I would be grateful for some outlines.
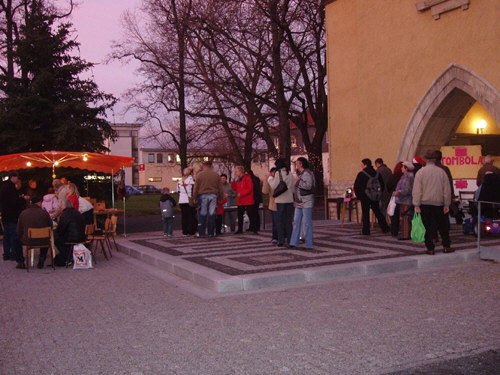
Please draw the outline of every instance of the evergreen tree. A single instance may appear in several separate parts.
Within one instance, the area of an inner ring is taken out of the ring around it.
[[[57,17],[44,7],[42,1],[33,1],[25,18],[25,23],[21,26],[19,38],[15,46],[14,57],[18,70],[13,84],[9,85],[0,101],[0,141],[2,154],[51,150],[78,151],[106,151],[103,140],[114,136],[114,132],[104,117],[105,111],[114,105],[116,99],[111,95],[101,92],[94,81],[90,79],[81,79],[79,75],[91,69],[93,65],[76,56],[74,52],[80,44],[71,39],[71,23],[61,23],[56,25]],[[7,87],[4,82],[8,77],[0,75],[0,86]]]

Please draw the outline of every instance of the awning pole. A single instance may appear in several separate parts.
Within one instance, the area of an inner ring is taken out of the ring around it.
[[[114,171],[113,168],[111,174],[112,190],[112,208],[115,208],[114,190]]]
[[[126,198],[124,195],[123,200],[123,236],[126,237],[127,237],[126,230]]]

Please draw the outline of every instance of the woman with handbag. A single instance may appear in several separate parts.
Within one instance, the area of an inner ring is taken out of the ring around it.
[[[305,249],[311,250],[313,247],[313,231],[312,214],[314,205],[315,179],[313,172],[309,168],[309,163],[307,159],[303,157],[299,157],[296,162],[297,177],[296,179],[294,193],[294,204],[295,210],[293,230],[291,235],[290,248],[298,247],[302,225],[302,221],[304,221],[305,245]]]
[[[396,203],[399,207],[400,222],[400,226],[402,233],[398,240],[410,240],[411,226],[410,219],[413,215],[412,196],[414,177],[413,171],[415,166],[409,161],[404,161],[402,164],[402,172],[403,174],[399,181],[393,194],[395,197]]]
[[[193,170],[188,167],[183,170],[183,177],[178,181],[177,188],[179,199],[179,206],[181,210],[181,219],[182,233],[184,236],[195,235],[197,231],[197,227],[196,206],[193,202],[192,194],[194,183]]]
[[[277,207],[276,222],[278,238],[277,246],[282,246],[290,243],[292,232],[292,224],[294,212],[293,203],[294,178],[287,166],[285,159],[277,159],[275,163],[276,171],[274,175],[275,176],[269,175],[268,180],[270,187],[273,191],[273,196],[275,200]]]

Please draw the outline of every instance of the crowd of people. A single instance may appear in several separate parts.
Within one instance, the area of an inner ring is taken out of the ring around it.
[[[306,158],[300,157],[295,162],[295,176],[291,171],[290,167],[284,159],[277,159],[274,166],[262,181],[252,171],[240,166],[235,166],[233,182],[228,181],[227,174],[216,174],[211,162],[205,162],[199,167],[185,168],[177,186],[178,200],[173,199],[167,187],[159,199],[165,237],[173,236],[174,207],[179,204],[182,220],[181,226],[183,236],[213,237],[228,231],[237,235],[246,232],[258,235],[261,228],[259,208],[263,201],[263,194],[269,195],[268,208],[272,217],[272,244],[280,247],[297,248],[304,242],[302,249],[313,249],[313,211],[316,185],[314,175]],[[399,161],[392,170],[386,166],[381,158],[375,160],[375,169],[370,159],[363,159],[353,187],[362,209],[362,235],[371,235],[370,211],[374,213],[382,233],[390,233],[401,241],[410,240],[411,220],[415,212],[420,213],[426,230],[425,241],[427,254],[434,254],[437,238],[441,238],[444,252],[453,252],[449,232],[449,215],[453,208],[453,180],[449,169],[441,163],[442,155],[440,151],[428,151],[423,158],[417,156],[411,161]],[[28,237],[28,228],[55,227],[55,245],[59,252],[55,260],[56,265],[65,265],[71,251],[69,243],[82,242],[85,236],[85,225],[94,223],[93,204],[80,196],[77,186],[64,178],[54,179],[46,194],[42,196],[35,180],[29,180],[23,194],[21,181],[17,172],[12,171],[0,188],[0,201],[3,229],[3,260],[15,260],[18,268],[24,268],[23,246],[36,246],[38,242]],[[493,165],[493,157],[489,155],[484,158],[484,166],[478,171],[476,199],[491,202],[500,202],[500,170]],[[43,268],[46,260],[47,248],[42,248],[37,266]],[[388,216],[387,211],[392,198],[393,202]]]
[[[35,180],[28,181],[28,186],[24,193],[19,175],[16,171],[12,171],[0,188],[0,207],[3,230],[3,261],[13,260],[17,263],[16,268],[25,269],[25,261],[23,253],[23,246],[35,246],[48,243],[46,240],[28,238],[28,228],[41,228],[50,227],[54,228],[54,242],[57,249],[57,254],[54,260],[56,266],[64,266],[71,257],[71,243],[83,242],[85,238],[85,224],[93,224],[93,205],[87,200],[81,197],[75,184],[64,178],[52,180],[52,185],[43,197]],[[48,247],[41,247],[37,267],[44,268]]]
[[[431,255],[435,254],[435,244],[441,239],[444,253],[453,252],[449,233],[450,225],[449,214],[458,215],[456,202],[454,202],[454,192],[452,175],[449,169],[441,163],[442,155],[440,151],[429,150],[423,157],[416,156],[412,161],[401,161],[397,163],[392,171],[386,166],[380,158],[375,160],[375,170],[370,159],[361,160],[362,170],[358,174],[354,183],[354,191],[361,204],[362,212],[362,235],[370,235],[370,210],[374,213],[380,228],[383,233],[391,232],[393,236],[403,241],[411,239],[411,220],[415,212],[421,214],[422,221],[425,228],[425,239],[426,253]],[[493,158],[490,154],[484,158],[484,166],[478,171],[476,199],[489,202],[500,202],[500,170],[493,165]],[[392,197],[394,205],[389,215],[385,215]],[[486,204],[486,209],[494,209],[495,206]],[[390,215],[390,224],[386,219]]]
[[[268,209],[272,212],[272,244],[292,248],[298,247],[301,241],[305,242],[305,248],[313,249],[312,212],[314,204],[315,182],[314,175],[309,168],[308,160],[301,157],[296,162],[296,177],[292,174],[289,167],[284,159],[276,159],[275,166],[262,181],[251,170],[247,170],[242,166],[235,166],[233,181],[229,182],[226,174],[217,174],[209,161],[203,163],[200,168],[186,168],[177,184],[178,202],[181,212],[181,227],[183,236],[213,237],[228,231],[236,235],[246,232],[258,235],[261,228],[259,209],[263,201],[263,194],[269,195]],[[160,198],[160,207],[164,224],[164,237],[172,236],[172,223],[176,202],[166,188]]]

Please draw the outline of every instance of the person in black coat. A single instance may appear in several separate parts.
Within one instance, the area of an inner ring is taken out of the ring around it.
[[[249,170],[248,173],[252,179],[253,185],[254,206],[252,211],[252,217],[249,217],[250,226],[248,230],[257,234],[260,229],[261,224],[260,219],[259,208],[261,203],[263,203],[262,187],[261,180],[254,174],[252,170]]]
[[[85,220],[82,214],[72,206],[72,202],[66,199],[65,205],[58,222],[57,228],[55,232],[55,243],[60,253],[55,259],[55,264],[58,266],[64,266],[67,259],[70,254],[72,247],[65,243],[77,243],[84,242],[85,238]]]
[[[493,202],[498,204],[486,203],[482,203],[482,216],[488,218],[497,220],[496,219],[500,218],[500,175],[494,173],[494,172],[489,171],[485,173],[479,196],[479,201],[488,202]]]
[[[358,173],[354,185],[356,197],[360,200],[362,208],[362,220],[363,224],[362,235],[370,235],[370,209],[372,209],[376,217],[381,229],[383,233],[389,232],[390,229],[385,219],[380,210],[380,201],[370,199],[365,192],[370,177],[376,177],[377,173],[373,167],[370,159],[362,159],[362,171]],[[378,174],[378,178],[382,192],[384,189],[384,182],[382,176]]]
[[[15,260],[17,264],[16,268],[24,268],[24,261],[22,245],[17,233],[17,223],[20,213],[24,209],[26,202],[23,196],[21,196],[19,190],[17,190],[16,185],[20,180],[17,172],[14,171],[9,173],[9,179],[3,183],[0,189],[0,201],[2,220],[4,229],[3,238],[3,260]]]

